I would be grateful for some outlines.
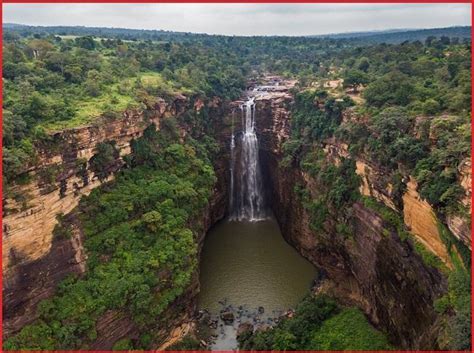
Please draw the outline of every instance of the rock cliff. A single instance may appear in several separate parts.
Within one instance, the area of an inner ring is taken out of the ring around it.
[[[3,250],[3,331],[4,338],[18,331],[24,326],[37,318],[36,308],[38,303],[54,294],[57,284],[70,274],[84,274],[87,256],[82,245],[83,237],[81,228],[74,211],[82,196],[88,194],[101,183],[91,170],[88,162],[94,154],[97,144],[107,141],[114,141],[120,152],[120,157],[114,165],[111,175],[105,182],[113,179],[113,175],[123,164],[122,157],[130,153],[130,144],[133,139],[139,137],[152,122],[159,128],[161,121],[169,117],[176,117],[190,109],[200,110],[205,103],[193,104],[182,95],[169,102],[159,99],[157,103],[145,111],[126,111],[121,118],[113,120],[100,119],[95,124],[54,134],[48,143],[38,148],[40,158],[36,166],[29,170],[30,180],[28,184],[15,187],[12,194],[27,197],[29,201],[22,204],[13,198],[4,199]],[[225,214],[227,205],[227,166],[223,157],[214,163],[218,179],[212,198],[201,216],[194,220],[191,228],[196,230],[200,249],[207,230]],[[90,347],[94,349],[111,349],[115,342],[124,337],[135,339],[140,334],[128,316],[121,312],[109,311],[97,321],[97,339]],[[176,300],[162,316],[162,327],[157,334],[165,340],[168,333],[178,325],[189,320],[194,310],[194,299],[199,289],[198,277],[196,273],[187,291]],[[221,134],[231,134],[221,123],[220,117],[226,115],[220,102],[208,102],[210,113],[220,116],[215,128]],[[71,226],[72,237],[52,236],[59,217]],[[49,180],[45,180],[44,174],[50,170],[59,171]],[[189,133],[190,126],[181,126],[182,135]],[[227,142],[227,135],[221,139]]]
[[[324,272],[331,283],[331,292],[344,302],[359,306],[376,326],[388,333],[391,340],[395,345],[405,348],[428,349],[436,348],[436,334],[437,316],[433,309],[433,300],[446,291],[446,281],[438,271],[425,265],[414,249],[410,242],[401,240],[395,232],[387,226],[378,214],[359,203],[354,204],[352,214],[348,220],[352,230],[351,238],[338,234],[334,220],[325,225],[325,231],[317,234],[311,229],[309,215],[294,191],[294,185],[305,185],[312,193],[317,195],[319,189],[317,183],[296,167],[284,168],[281,162],[283,155],[281,147],[289,135],[291,97],[283,96],[277,99],[262,99],[257,101],[258,123],[259,134],[262,136],[261,159],[267,183],[270,187],[271,204],[284,236],[298,251]],[[396,210],[395,201],[390,198],[390,189],[380,178],[381,172],[375,173],[363,160],[358,160],[357,165],[358,173],[363,176],[362,193],[372,195],[392,208]],[[329,140],[323,147],[328,159],[347,155],[347,147]],[[436,250],[437,243],[431,237],[425,240]],[[377,178],[380,185],[384,185],[383,189],[375,188]]]

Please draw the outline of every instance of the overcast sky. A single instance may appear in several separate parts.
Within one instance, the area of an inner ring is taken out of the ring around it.
[[[215,34],[238,35],[305,35],[402,28],[423,28],[446,27],[458,25],[471,25],[471,4],[465,4],[3,4],[3,21],[15,23],[35,25],[75,25],[145,29],[157,29]]]

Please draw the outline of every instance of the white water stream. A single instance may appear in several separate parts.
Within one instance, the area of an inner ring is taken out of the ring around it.
[[[255,124],[256,112],[254,98],[252,97],[247,100],[241,107],[242,113],[242,132],[240,141],[241,145],[241,151],[236,161],[236,155],[235,151],[236,145],[235,141],[236,137],[233,130],[231,140],[231,165],[230,170],[231,174],[230,197],[230,220],[236,220],[240,221],[245,220],[253,222],[262,220],[266,218],[264,207],[261,172],[259,161],[259,147]],[[235,183],[236,176],[239,178],[239,183]],[[234,175],[239,172],[239,175]]]

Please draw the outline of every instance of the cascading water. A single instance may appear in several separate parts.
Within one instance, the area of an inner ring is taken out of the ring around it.
[[[238,161],[235,158],[235,136],[232,132],[231,145],[231,194],[230,198],[231,220],[242,220],[257,221],[265,219],[260,166],[259,163],[259,149],[255,126],[255,104],[253,96],[247,100],[241,107],[242,111],[242,122],[241,149]],[[237,190],[235,187],[235,172],[241,173]],[[239,164],[237,170],[235,169],[237,161]]]
[[[234,203],[234,179],[235,159],[235,142],[234,125],[234,121],[232,121],[232,131],[230,147],[231,154],[230,175],[230,195],[229,208],[232,212],[233,211]]]

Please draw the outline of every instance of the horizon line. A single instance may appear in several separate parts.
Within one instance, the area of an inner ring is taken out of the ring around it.
[[[2,28],[6,25],[12,25],[30,27],[57,28],[61,27],[82,28],[99,28],[117,30],[123,30],[167,32],[178,34],[204,35],[211,36],[238,37],[320,37],[342,35],[372,33],[374,34],[386,32],[394,33],[401,32],[419,31],[426,30],[438,30],[460,27],[471,28],[471,25],[455,24],[450,26],[434,27],[418,27],[396,28],[377,29],[371,30],[370,29],[341,32],[334,32],[323,34],[285,35],[275,34],[259,35],[223,34],[200,32],[191,32],[161,29],[132,28],[128,27],[118,27],[96,26],[78,25],[74,24],[70,25],[39,25],[11,22],[2,23]]]

